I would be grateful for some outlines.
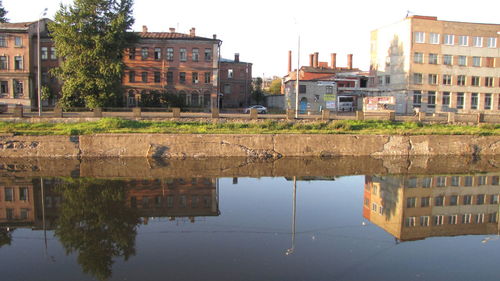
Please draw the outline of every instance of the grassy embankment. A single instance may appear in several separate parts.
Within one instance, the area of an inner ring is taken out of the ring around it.
[[[218,123],[218,124],[195,122],[153,121],[137,121],[114,118],[104,118],[99,121],[69,124],[59,123],[20,123],[0,122],[0,133],[13,133],[19,135],[79,135],[105,133],[180,133],[185,134],[189,133],[200,134],[288,134],[379,134],[402,135],[500,135],[500,125],[490,124],[485,124],[477,126],[428,124],[409,122],[367,121],[342,120],[327,122],[303,123],[268,121],[257,123]]]

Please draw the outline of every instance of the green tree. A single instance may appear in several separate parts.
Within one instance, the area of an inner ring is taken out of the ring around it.
[[[272,81],[270,86],[269,88],[269,92],[272,94],[276,95],[281,94],[281,79],[276,79]]]
[[[145,93],[141,94],[141,98],[140,105],[142,107],[160,107],[169,108],[173,107],[184,108],[185,106],[184,102],[182,98],[178,96],[173,94],[169,94],[164,91],[158,92],[160,91],[152,91],[149,93]]]
[[[3,6],[3,4],[1,0],[0,3],[0,23],[4,23],[8,22],[8,18],[7,20],[6,15],[8,13]]]
[[[68,254],[75,252],[78,253],[77,261],[81,265],[84,272],[92,275],[98,279],[103,280],[109,279],[112,275],[113,258],[121,256],[126,260],[135,253],[135,245],[136,229],[139,222],[139,217],[137,213],[126,205],[126,189],[123,181],[98,180],[82,178],[61,183],[56,189],[64,199],[61,205],[55,233]]]
[[[123,51],[129,43],[133,42],[134,34],[127,31],[133,23],[132,10],[133,0],[74,0],[73,5],[61,5],[55,16],[55,20],[48,25],[59,55],[63,57],[60,67],[56,68],[53,73],[63,82],[60,105],[64,107],[79,106],[85,106],[90,108],[119,105],[122,100],[122,92],[121,85],[124,66],[122,60]]]
[[[259,103],[260,103],[265,100],[264,99],[265,97],[262,88],[263,81],[262,78],[258,77],[254,80],[253,87],[251,94],[251,97],[254,102],[258,104]]]

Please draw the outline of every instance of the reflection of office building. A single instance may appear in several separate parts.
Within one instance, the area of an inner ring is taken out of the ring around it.
[[[449,175],[427,176],[396,176],[366,177],[364,196],[363,216],[401,241],[409,241],[438,236],[449,236],[477,234],[498,234],[500,230],[498,220],[500,186],[498,174],[481,174],[479,175]]]
[[[137,209],[141,217],[169,217],[173,219],[177,217],[188,217],[193,223],[195,217],[202,216],[218,216],[220,213],[218,206],[218,196],[217,183],[216,179],[210,178],[179,178],[175,179],[160,179],[153,181],[133,181],[129,183],[133,188],[128,191],[127,197],[127,201],[130,207]]]

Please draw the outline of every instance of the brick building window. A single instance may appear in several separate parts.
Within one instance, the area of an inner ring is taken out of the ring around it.
[[[471,79],[471,86],[479,86],[480,84],[480,77],[476,76],[472,76]]]
[[[227,94],[231,94],[231,84],[224,84],[223,89],[223,93]]]
[[[141,75],[141,82],[143,83],[147,83],[148,81],[148,73],[146,72],[142,72]]]
[[[41,60],[47,60],[48,58],[48,48],[46,47],[41,47],[41,51],[40,54]]]
[[[464,75],[457,75],[457,85],[460,86],[465,86],[466,78],[466,76]]]
[[[15,56],[14,59],[14,69],[17,70],[22,70],[23,68],[23,57],[21,56]]]
[[[454,35],[446,34],[444,36],[444,44],[447,45],[454,45]]]
[[[443,85],[450,85],[452,84],[452,80],[451,75],[445,74],[443,76]]]
[[[435,108],[436,100],[436,92],[434,91],[428,91],[428,107],[431,108]]]
[[[422,73],[414,73],[413,76],[413,83],[416,84],[422,84],[423,80]]]
[[[186,73],[184,72],[180,72],[179,75],[179,82],[183,84],[186,82]]]
[[[299,85],[299,93],[301,94],[305,94],[307,92],[307,88],[306,85]]]
[[[160,60],[161,58],[161,50],[162,52],[161,48],[155,48],[154,51],[154,59],[156,60]]]
[[[423,53],[417,52],[415,52],[414,55],[414,63],[423,63],[424,59]]]
[[[198,84],[199,81],[198,74],[197,72],[193,72],[192,75],[192,83],[194,84]]]
[[[493,87],[493,77],[485,77],[485,86],[488,87]]]
[[[198,62],[199,60],[199,49],[197,48],[193,48],[192,51],[192,61],[194,62]]]
[[[184,62],[187,61],[187,50],[184,48],[180,48],[179,52],[180,56],[180,61]]]
[[[50,59],[52,60],[56,60],[57,58],[56,48],[54,47],[50,47]]]
[[[422,95],[421,91],[413,91],[413,107],[421,107],[421,101]]]
[[[481,65],[481,57],[475,56],[472,59],[472,66],[476,67],[480,67]]]
[[[161,81],[161,72],[154,72],[154,83],[160,83]]]
[[[488,93],[489,94],[485,94],[484,99],[484,109],[487,110],[491,110],[492,106],[492,94]]]
[[[478,93],[472,93],[471,96],[471,109],[477,109],[478,107]]]
[[[485,60],[485,66],[488,67],[494,67],[494,65],[495,59],[492,57],[486,57]]]
[[[146,60],[148,58],[149,54],[148,48],[147,47],[143,47],[141,50],[141,56],[142,60]]]
[[[429,56],[429,64],[438,64],[438,55],[433,53],[430,53]]]
[[[167,83],[172,83],[175,81],[173,81],[174,79],[173,72],[170,71],[166,73],[166,77]]]
[[[7,70],[8,68],[8,57],[6,56],[0,56],[0,70]]]
[[[457,93],[456,100],[456,108],[459,109],[463,109],[464,105],[464,93]]]
[[[227,77],[228,79],[232,79],[234,75],[233,69],[228,69],[227,73]]]
[[[22,37],[16,36],[14,38],[14,46],[17,47],[22,47],[23,45],[22,41]]]
[[[130,83],[134,83],[135,81],[135,71],[129,71],[129,81]]]
[[[461,46],[468,46],[468,36],[458,36],[458,44]]]
[[[172,48],[167,48],[166,59],[169,61],[173,61],[174,59],[174,49]]]
[[[136,54],[136,49],[134,48],[130,48],[128,49],[129,59],[131,60],[135,60]]]
[[[204,54],[205,60],[206,61],[211,61],[212,59],[212,49],[210,48],[205,48]]]
[[[5,96],[3,95],[8,95],[8,81],[0,81],[0,95]]]
[[[2,35],[0,37],[0,47],[7,47],[7,41],[6,36]]]
[[[442,95],[442,107],[445,108],[449,108],[450,102],[450,92],[443,92]]]
[[[465,56],[458,56],[458,65],[461,66],[466,66],[467,57]]]
[[[432,44],[439,44],[440,35],[439,33],[432,33],[431,31],[429,38],[429,43]]]
[[[482,47],[483,45],[483,38],[481,37],[474,37],[472,38],[473,44],[473,46],[476,47]]]
[[[423,32],[414,32],[414,42],[417,43],[425,43],[425,33]]]
[[[496,48],[497,40],[497,38],[493,37],[491,37],[487,39],[487,44],[486,44],[488,48]]]
[[[16,98],[21,97],[23,96],[24,92],[23,82],[18,80],[14,80],[13,82],[14,86],[14,95]]]
[[[452,65],[452,59],[453,59],[452,55],[448,55],[446,53],[443,57],[443,64],[446,65]]]
[[[204,75],[205,80],[204,78],[204,80],[206,84],[212,83],[211,82],[211,73],[209,72],[205,72]]]
[[[437,85],[438,81],[437,74],[429,74],[428,77],[428,84],[433,85]]]

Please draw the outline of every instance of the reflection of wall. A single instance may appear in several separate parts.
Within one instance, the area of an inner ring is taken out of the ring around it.
[[[402,177],[366,177],[363,216],[402,241],[421,239],[437,236],[449,236],[475,234],[497,234],[500,230],[498,223],[499,199],[500,190],[499,179],[499,174],[481,174],[477,175],[450,175]]]
[[[35,209],[34,202],[33,185],[31,180],[26,179],[11,178],[0,180],[0,225],[22,226],[31,225],[34,223]]]

